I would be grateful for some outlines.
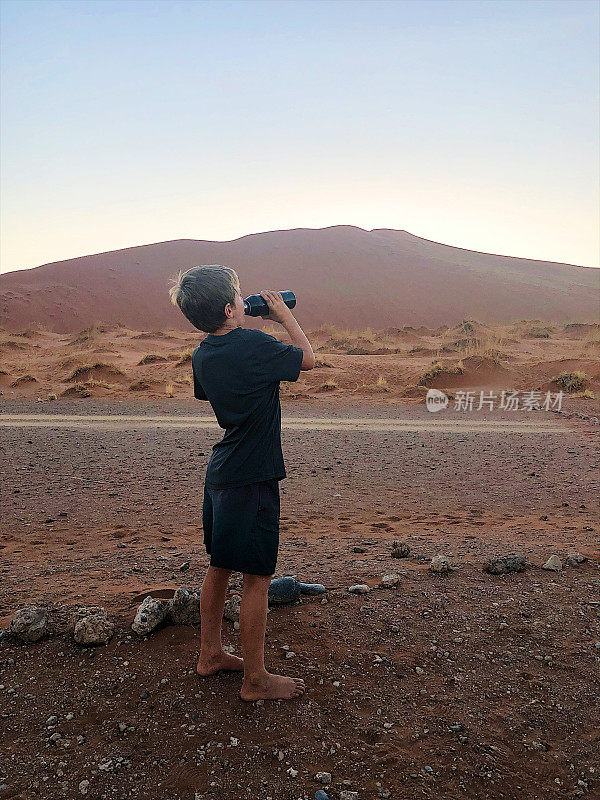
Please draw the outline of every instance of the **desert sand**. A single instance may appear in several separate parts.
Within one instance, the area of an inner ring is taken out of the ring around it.
[[[320,229],[299,229],[258,233],[231,241],[180,240],[156,243],[75,258],[0,275],[0,324],[15,332],[38,322],[57,332],[74,332],[96,323],[122,324],[133,329],[154,330],[185,326],[178,309],[166,302],[171,277],[197,264],[221,264],[237,269],[245,296],[269,288],[294,290],[299,301],[295,314],[303,329],[313,329],[325,322],[341,327],[406,325],[419,326],[453,325],[468,315],[491,325],[535,316],[560,323],[598,321],[599,269],[471,251],[424,239],[403,230],[370,230],[343,225]]]
[[[288,476],[281,484],[281,540],[277,574],[326,585],[326,595],[271,608],[267,621],[266,667],[305,678],[308,691],[300,701],[246,705],[239,697],[240,679],[236,674],[194,675],[200,635],[196,627],[167,625],[144,639],[130,628],[139,601],[150,592],[167,597],[176,587],[199,588],[208,562],[202,541],[201,506],[205,466],[219,434],[208,404],[192,398],[190,354],[202,337],[175,330],[135,331],[120,325],[101,325],[62,335],[37,325],[0,337],[0,447],[2,455],[0,542],[0,628],[6,629],[17,607],[37,603],[63,615],[79,606],[104,606],[117,628],[107,646],[82,647],[62,633],[26,645],[6,636],[0,641],[0,717],[4,734],[0,798],[138,798],[142,800],[298,800],[323,788],[331,799],[520,798],[592,797],[599,791],[598,668],[600,661],[598,483],[598,326],[528,322],[494,327],[471,321],[440,329],[342,330],[330,326],[308,332],[320,365],[293,384],[281,384],[284,450]],[[468,390],[564,391],[563,414],[541,411],[427,411],[422,399],[430,386],[455,395]],[[482,571],[488,557],[523,554],[529,567],[521,573],[494,576]],[[239,632],[226,619],[223,642],[240,654]],[[456,569],[433,575],[427,566],[441,552]],[[411,548],[405,559],[391,556],[396,539]],[[558,572],[541,569],[552,554],[564,565]],[[567,554],[577,550],[586,560],[576,567],[567,566]],[[240,576],[232,576],[229,597],[240,589]],[[352,585],[367,585],[365,595],[348,592]],[[398,576],[396,585],[381,585],[389,574]]]

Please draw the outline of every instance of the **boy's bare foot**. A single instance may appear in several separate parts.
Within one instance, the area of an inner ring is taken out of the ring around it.
[[[203,676],[212,675],[221,670],[240,671],[244,669],[244,663],[242,658],[229,654],[224,651],[222,651],[211,656],[204,657],[201,653],[196,669],[198,675]]]
[[[245,678],[240,693],[242,699],[248,701],[254,701],[260,699],[293,699],[301,696],[305,691],[305,687],[303,679],[299,678],[293,678],[266,672],[263,676],[255,681]]]

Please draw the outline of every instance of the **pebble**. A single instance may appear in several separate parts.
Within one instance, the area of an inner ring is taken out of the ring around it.
[[[410,554],[410,547],[407,543],[398,540],[394,540],[391,553],[392,557],[397,558],[407,558]]]
[[[545,563],[541,568],[545,570],[556,571],[560,571],[562,568],[562,563],[558,556],[552,555]]]
[[[321,790],[317,790],[315,794],[315,800],[329,800],[329,798],[325,791]]]
[[[79,791],[82,795],[86,795],[88,792],[90,784],[89,780],[84,780],[80,782],[78,787]]]
[[[314,777],[314,781],[315,780],[323,785],[329,786],[332,782],[332,777],[331,773],[325,772],[317,772]]]
[[[511,554],[503,556],[496,556],[489,559],[484,566],[484,571],[496,575],[517,572],[521,572],[525,570],[527,565],[525,557],[521,555]]]
[[[567,554],[566,561],[567,566],[572,567],[578,567],[583,563],[587,561],[587,557],[578,552],[571,552]]]
[[[348,592],[356,594],[367,594],[370,590],[369,586],[365,584],[359,584],[348,587]]]
[[[429,567],[429,571],[436,573],[448,573],[454,569],[451,565],[449,560],[445,555],[439,554],[432,558]]]

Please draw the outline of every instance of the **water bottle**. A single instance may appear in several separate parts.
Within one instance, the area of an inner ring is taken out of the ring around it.
[[[263,316],[268,316],[270,309],[265,299],[259,294],[255,294],[247,297],[244,301],[244,311],[246,315],[254,317]],[[290,289],[280,292],[285,304],[292,310],[296,304],[296,298],[294,293]]]

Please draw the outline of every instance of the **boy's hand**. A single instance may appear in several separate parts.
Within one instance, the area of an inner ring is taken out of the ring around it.
[[[270,309],[269,315],[260,315],[263,319],[277,322],[284,324],[290,319],[294,319],[291,309],[285,303],[281,295],[278,291],[270,290],[266,290],[259,293],[266,301]]]

